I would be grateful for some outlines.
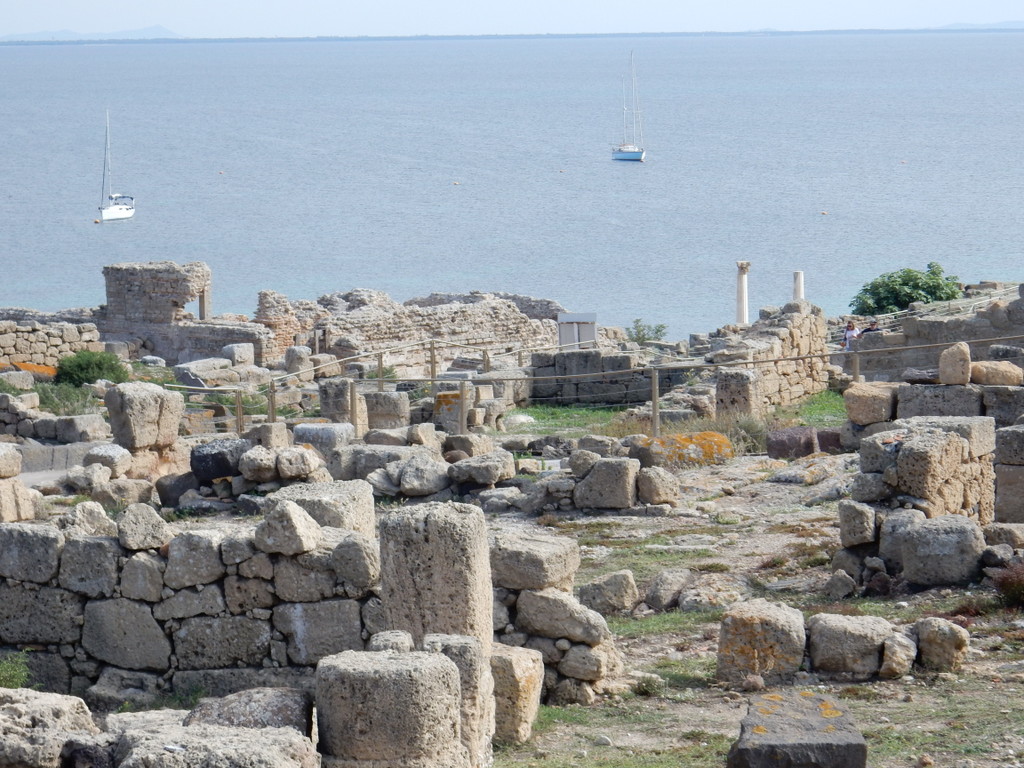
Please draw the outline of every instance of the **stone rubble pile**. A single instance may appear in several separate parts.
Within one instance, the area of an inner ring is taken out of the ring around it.
[[[945,619],[934,617],[921,619],[911,625],[898,626],[881,617],[818,613],[805,620],[800,610],[761,599],[736,604],[726,611],[721,624],[717,658],[717,678],[732,686],[756,690],[768,685],[790,684],[798,680],[809,681],[808,673],[820,679],[843,681],[866,681],[874,678],[895,679],[912,673],[915,666],[934,672],[949,672],[958,670],[968,656],[970,636],[967,630]]]

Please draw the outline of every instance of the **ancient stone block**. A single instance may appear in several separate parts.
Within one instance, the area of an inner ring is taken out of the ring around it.
[[[902,384],[898,390],[897,415],[899,419],[921,416],[981,416],[983,411],[981,388],[973,385],[957,386]]]
[[[595,462],[587,476],[576,484],[573,494],[575,506],[579,508],[596,508],[627,509],[636,505],[636,481],[641,466],[639,460],[623,458],[604,458]]]
[[[206,585],[202,590],[195,588],[187,588],[176,592],[171,596],[161,601],[152,607],[153,615],[158,621],[186,618],[201,615],[218,615],[226,609],[225,600],[219,584]]]
[[[1024,465],[1013,465],[995,464],[994,471],[996,480],[994,513],[996,521],[1000,523],[1024,523]]]
[[[740,738],[731,747],[726,764],[727,768],[759,768],[766,765],[817,766],[832,768],[864,768],[867,764],[867,746],[865,740],[842,705],[832,698],[807,691],[780,691],[756,695],[748,704],[748,711],[741,724]]]
[[[865,543],[873,542],[876,538],[875,509],[868,505],[847,500],[842,500],[839,505],[838,511],[840,528],[840,540],[843,547],[851,547]]]
[[[167,390],[157,385],[143,382],[128,382],[109,389],[105,398],[116,443],[130,450],[170,446],[177,440],[179,424],[184,411],[184,399],[181,393]]]
[[[909,494],[926,499],[934,499],[940,485],[954,474],[959,468],[965,457],[965,447],[962,439],[953,434],[941,432],[925,432],[908,435],[902,442],[897,458],[898,487]]]
[[[995,436],[995,420],[989,416],[922,416],[897,420],[892,423],[893,430],[909,429],[915,431],[930,429],[936,429],[960,436],[967,441],[970,459],[993,453],[996,447]]]
[[[155,510],[149,504],[132,504],[124,512],[117,522],[119,543],[126,549],[131,550],[158,549],[171,540],[172,534],[167,525]]]
[[[219,478],[230,477],[239,473],[239,462],[242,455],[251,448],[251,444],[246,440],[237,438],[216,440],[192,448],[190,460],[190,469],[200,483],[207,483]]]
[[[637,478],[637,491],[638,501],[643,504],[667,504],[674,507],[679,505],[680,489],[680,482],[678,477],[662,467],[642,467],[639,472]]]
[[[45,583],[56,576],[62,551],[65,543],[65,536],[53,526],[26,523],[13,523],[0,526],[0,576],[18,580]]]
[[[768,431],[766,439],[766,448],[769,458],[784,459],[800,458],[819,452],[816,428],[807,426],[798,426]]]
[[[1017,386],[984,386],[983,391],[983,403],[985,415],[994,417],[997,428],[1009,426],[1015,423],[1016,419],[1024,413],[1024,388]]]
[[[5,478],[12,478],[20,474],[22,465],[22,457],[20,452],[13,444],[0,444],[0,479]]]
[[[342,531],[341,535],[333,537],[329,540],[333,545],[330,558],[331,565],[339,583],[345,585],[346,589],[358,593],[365,592],[378,585],[380,577],[380,553],[379,542],[376,537],[372,537],[353,531]]]
[[[351,480],[311,484],[294,484],[281,489],[273,494],[273,499],[292,501],[299,505],[320,525],[356,531],[371,536],[375,533],[375,519],[373,495],[371,486],[363,480]]]
[[[132,453],[125,448],[113,443],[101,443],[90,448],[83,459],[83,466],[95,463],[105,466],[111,470],[111,477],[120,477],[125,475],[130,469],[132,465]]]
[[[843,397],[848,417],[852,423],[864,426],[879,422],[891,421],[895,416],[896,412],[898,384],[875,382],[871,383],[854,383],[843,392]]]
[[[153,616],[150,607],[143,603],[125,599],[91,601],[85,605],[82,633],[82,647],[91,655],[114,666],[126,669],[150,669],[162,671],[168,668],[171,645]]]
[[[0,764],[11,766],[57,766],[61,764],[62,749],[73,733],[85,736],[99,733],[85,704],[80,698],[53,693],[46,693],[25,688],[0,688],[0,733],[4,734],[0,742]]]
[[[458,737],[460,729],[460,678],[456,665],[441,654],[416,652],[404,654],[390,652],[366,653],[350,651],[323,659],[316,669],[316,706],[319,714],[320,748],[327,764],[356,764],[360,762],[454,768],[469,768],[472,764],[467,750]]]
[[[313,717],[313,697],[311,692],[295,688],[256,688],[228,695],[222,698],[203,698],[189,713],[183,721],[183,725],[206,724],[256,729],[275,728],[290,728],[307,737],[312,737]]]
[[[544,661],[540,652],[526,648],[517,648],[499,644],[494,644],[490,660],[494,686],[495,710],[495,740],[500,743],[522,744],[528,742],[532,734],[532,725],[539,711],[544,675]]]
[[[294,426],[293,435],[295,444],[309,444],[326,457],[334,450],[351,442],[355,439],[355,429],[351,423],[302,423]]]
[[[61,417],[56,420],[56,439],[62,443],[71,443],[90,442],[102,440],[110,436],[111,430],[103,416],[99,414],[86,414],[82,415]]]
[[[501,481],[510,479],[516,475],[514,456],[507,451],[498,450],[490,453],[472,456],[450,465],[448,469],[448,477],[455,483],[470,483],[483,486],[492,486]]]
[[[491,536],[489,547],[492,584],[510,589],[532,589],[537,590],[552,587],[567,591],[571,590],[573,581],[580,564],[579,546],[574,539],[537,532],[519,532],[515,533],[497,533]]]
[[[319,524],[295,502],[275,499],[264,509],[264,520],[256,527],[254,543],[257,549],[265,552],[293,555],[313,550],[320,544],[323,538]]]
[[[35,506],[31,491],[16,477],[0,478],[0,523],[7,523],[31,520],[35,518]]]
[[[917,621],[914,626],[918,641],[919,663],[926,669],[938,672],[954,672],[960,668],[968,655],[970,635],[967,630],[945,619],[937,617],[928,617]]]
[[[322,414],[328,419],[335,422],[345,422],[353,425],[356,437],[361,437],[368,429],[366,402],[362,395],[357,393],[352,397],[349,388],[357,386],[353,380],[339,377],[317,379]],[[351,411],[352,399],[357,406],[354,415]]]
[[[522,590],[516,604],[517,612],[516,627],[528,633],[551,638],[564,638],[593,646],[610,639],[611,636],[604,618],[596,612],[584,607],[571,595],[557,589],[550,588],[541,590]]]
[[[632,572],[628,570],[622,570],[599,577],[590,583],[579,587],[579,600],[585,606],[605,616],[612,615],[629,611],[639,602],[640,596]]]
[[[902,536],[903,575],[908,582],[921,586],[954,585],[965,585],[977,579],[980,574],[980,557],[986,545],[979,525],[964,517],[948,515],[924,521],[905,530]]]
[[[471,505],[448,503],[428,503],[385,516],[380,522],[381,572],[381,596],[385,609],[389,628],[409,631],[417,640],[430,633],[468,635],[489,646],[492,639],[491,602],[491,575],[485,523],[480,509]]]
[[[151,552],[138,552],[127,559],[121,571],[120,589],[122,597],[133,600],[140,600],[153,603],[161,599],[163,587],[163,572],[165,565],[164,560]]]
[[[1024,371],[1017,365],[1009,361],[981,361],[972,363],[970,367],[970,379],[972,383],[983,385],[1010,386],[1020,386],[1024,378]]]
[[[348,650],[363,651],[362,628],[359,603],[354,600],[325,600],[315,603],[287,603],[276,606],[273,610],[273,627],[288,639],[288,658],[293,664],[314,665],[322,658]]]
[[[840,674],[854,680],[865,680],[877,674],[881,663],[883,642],[894,632],[892,625],[885,618],[868,616],[848,616],[832,614],[816,614],[808,620],[809,651],[813,668],[818,673]]]
[[[364,395],[366,405],[368,429],[391,429],[409,426],[410,421],[409,398],[407,392],[371,392]]]
[[[260,666],[270,650],[270,623],[241,616],[223,618],[199,617],[184,619],[173,635],[174,649],[180,669],[188,670],[224,668],[239,665]]]
[[[223,531],[209,530],[196,530],[181,532],[170,541],[167,552],[167,565],[164,575],[164,581],[167,586],[176,589],[214,582],[223,576],[225,571],[220,555],[220,544],[224,537]]]
[[[799,610],[760,599],[736,604],[726,611],[721,624],[718,651],[717,678],[735,685],[741,684],[749,675],[760,675],[768,684],[787,681],[798,671],[803,660],[805,639],[803,615]]]
[[[438,653],[450,659],[459,671],[461,696],[460,713],[461,724],[460,737],[470,756],[470,764],[476,768],[486,768],[493,764],[492,741],[495,729],[494,685],[489,660],[491,648],[490,642],[485,649],[476,638],[457,635],[429,634],[424,637],[423,648],[424,652]]]
[[[233,615],[241,614],[256,608],[271,608],[274,603],[274,596],[271,583],[263,579],[237,576],[227,576],[224,580],[224,598],[227,609]]]
[[[81,538],[73,537],[66,540],[61,557],[59,572],[59,582],[65,589],[92,597],[111,597],[118,580],[118,559],[124,554],[116,538],[108,537],[95,537]]]
[[[81,597],[63,589],[44,588],[36,590],[29,590],[22,586],[12,586],[0,585],[0,641],[11,644],[50,643],[76,643],[80,637],[83,602]]]
[[[277,472],[283,481],[293,481],[311,476],[315,471],[324,466],[324,462],[316,452],[301,446],[293,446],[277,450]]]
[[[971,379],[971,355],[969,345],[963,342],[959,342],[943,350],[939,358],[939,380],[941,385],[967,385]]]
[[[273,481],[278,479],[277,461],[278,457],[276,452],[270,448],[258,445],[248,450],[239,457],[239,471],[244,478],[255,483],[264,483]]]
[[[281,557],[274,563],[274,584],[276,593],[279,599],[290,602],[316,602],[333,596],[335,592],[336,577],[333,571],[309,568],[305,567],[292,558]]]

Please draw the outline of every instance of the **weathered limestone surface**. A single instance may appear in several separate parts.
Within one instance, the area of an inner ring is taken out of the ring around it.
[[[108,390],[105,398],[115,442],[130,451],[154,448],[165,448],[171,446],[178,438],[180,420],[184,412],[184,399],[181,393],[165,389],[157,385],[144,382],[128,382],[116,386]]]
[[[799,610],[780,604],[774,604],[761,599],[736,604],[726,612],[721,625],[718,652],[717,677],[732,684],[741,684],[749,675],[760,675],[766,683],[788,682],[799,669],[804,657],[805,635],[803,616]]]
[[[491,668],[494,681],[495,705],[495,740],[499,742],[520,744],[528,742],[532,734],[532,726],[540,707],[544,670],[543,655],[538,651],[526,648],[517,648],[500,644],[493,644],[491,656]]]
[[[381,595],[390,628],[408,630],[418,642],[428,633],[467,635],[476,638],[489,650],[492,634],[492,597],[490,589],[491,575],[485,523],[480,508],[469,505],[450,503],[430,503],[384,516],[380,525],[381,567]]]
[[[316,704],[319,715],[320,746],[325,766],[388,766],[413,765],[425,768],[469,768],[472,764],[468,752],[460,740],[460,676],[457,666],[442,654],[417,652],[409,653],[360,653],[352,651],[324,658],[318,666],[316,677]],[[365,702],[361,707],[348,706],[351,701]]]

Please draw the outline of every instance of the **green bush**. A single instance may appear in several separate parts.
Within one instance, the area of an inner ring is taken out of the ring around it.
[[[26,686],[29,676],[26,650],[0,657],[0,688],[18,688]]]
[[[116,355],[106,352],[95,352],[87,350],[83,350],[59,360],[55,380],[56,384],[69,384],[76,387],[86,384],[91,384],[100,379],[105,379],[119,384],[128,380],[128,373],[125,367]]]
[[[865,284],[850,304],[854,313],[860,315],[873,315],[893,313],[906,310],[912,302],[928,302],[954,300],[963,296],[957,276],[944,275],[942,266],[934,262],[929,262],[924,272],[909,268],[884,274]]]
[[[639,344],[644,344],[651,341],[660,341],[664,339],[668,327],[664,324],[659,324],[653,325],[644,323],[640,317],[633,320],[632,327],[626,329],[626,334],[629,341]]]

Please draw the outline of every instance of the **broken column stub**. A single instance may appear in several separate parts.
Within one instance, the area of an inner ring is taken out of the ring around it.
[[[318,714],[319,742],[324,768],[387,768],[470,768],[471,764],[465,747],[460,740],[460,676],[457,666],[442,654],[418,652],[407,653],[347,651],[321,660],[316,669],[316,705]]]
[[[479,507],[456,503],[430,503],[386,515],[380,524],[381,569],[381,594],[388,629],[402,629],[411,633],[419,645],[428,633],[464,635],[477,638],[488,653],[493,638],[491,576],[485,521]]]
[[[105,399],[115,442],[130,451],[169,447],[177,440],[181,418],[184,412],[184,397],[179,393],[166,390],[154,384],[143,382],[130,382],[117,385],[106,392]]]

